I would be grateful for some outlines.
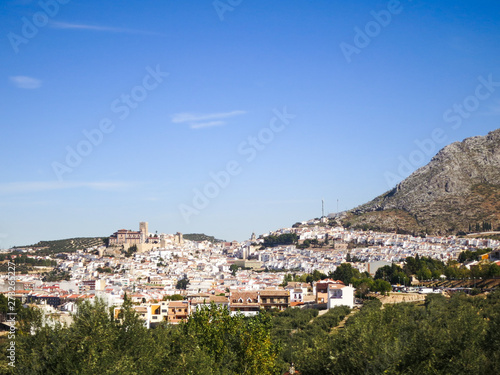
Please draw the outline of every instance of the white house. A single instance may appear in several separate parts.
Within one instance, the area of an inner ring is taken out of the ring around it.
[[[330,309],[336,306],[347,306],[353,309],[354,305],[354,289],[351,285],[347,286],[343,284],[328,284],[328,288],[327,293],[328,296],[327,301],[327,308]]]
[[[290,290],[291,302],[303,302],[304,300],[304,294],[303,289],[299,288],[296,288],[291,291]]]

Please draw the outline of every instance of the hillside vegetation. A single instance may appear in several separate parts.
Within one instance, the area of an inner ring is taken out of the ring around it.
[[[184,233],[183,238],[187,240],[199,242],[206,241],[213,243],[225,242],[224,240],[218,239],[217,239],[213,236],[209,236],[202,233],[193,233],[191,234],[185,234]]]
[[[105,245],[106,238],[96,237],[89,237],[85,238],[74,238],[57,240],[45,241],[41,241],[33,245],[24,246],[20,246],[17,248],[34,248],[38,249],[38,254],[53,254],[65,252],[74,252],[95,246],[101,246]]]
[[[176,326],[166,325],[147,330],[126,301],[120,320],[113,319],[106,305],[98,300],[96,304],[82,303],[71,326],[43,325],[35,313],[19,315],[19,327],[16,337],[16,368],[7,366],[7,341],[0,342],[0,373],[5,374],[89,374],[179,374],[221,375],[240,374],[254,375],[283,374],[293,362],[302,375],[415,374],[463,374],[474,375],[497,374],[500,363],[500,292],[495,292],[485,297],[473,297],[457,294],[448,299],[440,295],[428,295],[424,304],[403,303],[381,307],[380,300],[369,301],[356,313],[345,307],[337,307],[320,316],[316,310],[290,308],[282,312],[263,312],[255,317],[231,316],[227,309],[213,307],[195,312],[187,322]]]

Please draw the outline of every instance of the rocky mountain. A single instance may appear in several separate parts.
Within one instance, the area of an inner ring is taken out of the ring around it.
[[[371,201],[348,212],[343,221],[344,225],[359,228],[417,234],[455,234],[461,232],[473,232],[491,229],[500,231],[500,128],[485,135],[468,138],[461,142],[456,142],[445,147],[438,152],[427,165],[417,170],[394,188]]]

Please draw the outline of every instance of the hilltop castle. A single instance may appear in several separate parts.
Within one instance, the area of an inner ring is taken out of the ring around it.
[[[182,233],[177,233],[173,235],[160,234],[160,237],[156,234],[150,234],[148,230],[148,222],[139,222],[139,231],[128,230],[126,229],[121,229],[114,233],[109,238],[109,245],[114,247],[118,246],[126,250],[132,246],[136,246],[138,252],[150,251],[154,248],[165,248],[168,243],[182,245],[184,241]]]

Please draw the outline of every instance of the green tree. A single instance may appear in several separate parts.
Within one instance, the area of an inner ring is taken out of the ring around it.
[[[467,250],[463,251],[459,254],[458,260],[461,264],[462,263],[469,261],[476,261],[480,260],[482,255],[490,252],[493,250],[490,248],[486,248],[484,249],[478,249],[474,251]]]
[[[373,284],[372,289],[372,291],[376,292],[380,292],[381,294],[385,295],[392,290],[392,286],[391,285],[388,281],[380,279],[376,279]]]
[[[130,246],[126,252],[125,250],[125,257],[132,257],[134,253],[138,252],[137,245],[133,244],[135,245]]]
[[[189,283],[190,282],[189,279],[185,278],[181,278],[183,279],[179,279],[176,284],[176,289],[182,290],[186,290]]]
[[[322,280],[327,278],[327,275],[323,273],[318,270],[314,270],[311,276],[313,281],[317,281]]]
[[[417,273],[417,279],[421,281],[428,280],[432,278],[432,273],[427,267],[420,269]]]
[[[236,273],[240,267],[238,265],[234,264],[233,263],[230,267],[230,270],[233,276],[236,276]]]
[[[297,243],[298,239],[298,238],[297,234],[293,233],[286,233],[277,236],[273,235],[270,235],[264,238],[264,241],[263,246],[266,247],[273,247],[281,245],[289,245]]]
[[[297,368],[303,375],[314,374],[474,374],[492,374],[497,372],[495,368],[498,363],[498,347],[494,337],[498,337],[498,325],[496,331],[490,330],[491,321],[482,317],[490,301],[478,300],[456,294],[450,300],[438,295],[428,296],[424,307],[408,304],[385,305],[383,310],[378,299],[365,304],[360,312],[348,319],[343,330],[330,335],[309,334],[310,339],[305,346],[300,348]],[[498,311],[488,307],[492,317]],[[490,335],[493,341],[487,341]],[[493,306],[499,305],[492,301]]]
[[[500,266],[494,263],[491,263],[488,268],[487,275],[489,277],[496,277],[500,276]]]
[[[350,284],[352,279],[355,278],[360,278],[361,275],[358,269],[352,267],[349,263],[341,263],[331,275],[329,276],[333,278],[333,279],[342,281],[346,285]]]
[[[168,295],[170,296],[165,295],[163,298],[163,301],[169,301],[167,300],[173,301],[177,301],[184,300],[184,296],[183,296],[179,294]]]
[[[283,283],[282,281],[281,286],[285,287],[287,286],[289,282],[293,281],[293,277],[292,275],[287,273],[283,278]]]
[[[393,263],[393,264],[385,266],[380,268],[376,271],[374,279],[382,279],[389,282],[391,284],[409,284],[410,280],[406,273],[404,272],[402,268],[397,265]]]
[[[271,325],[271,318],[264,313],[251,318],[245,318],[241,315],[232,316],[227,308],[213,304],[205,306],[193,314],[186,323],[182,324],[181,329],[185,337],[189,337],[193,340],[213,359],[215,368],[221,369],[223,373],[234,374],[238,373],[245,374],[274,374],[276,370],[279,347],[272,343],[270,331]]]
[[[132,309],[125,303],[121,310],[120,322],[115,322],[106,304],[98,299],[92,303],[88,301],[80,303],[72,325],[68,328],[56,323],[36,326],[35,335],[22,335],[18,337],[16,373],[23,374],[95,374],[99,373],[118,374],[130,374],[134,373],[151,374],[155,369],[155,364],[150,353],[155,353],[154,343],[143,324],[137,317]]]

